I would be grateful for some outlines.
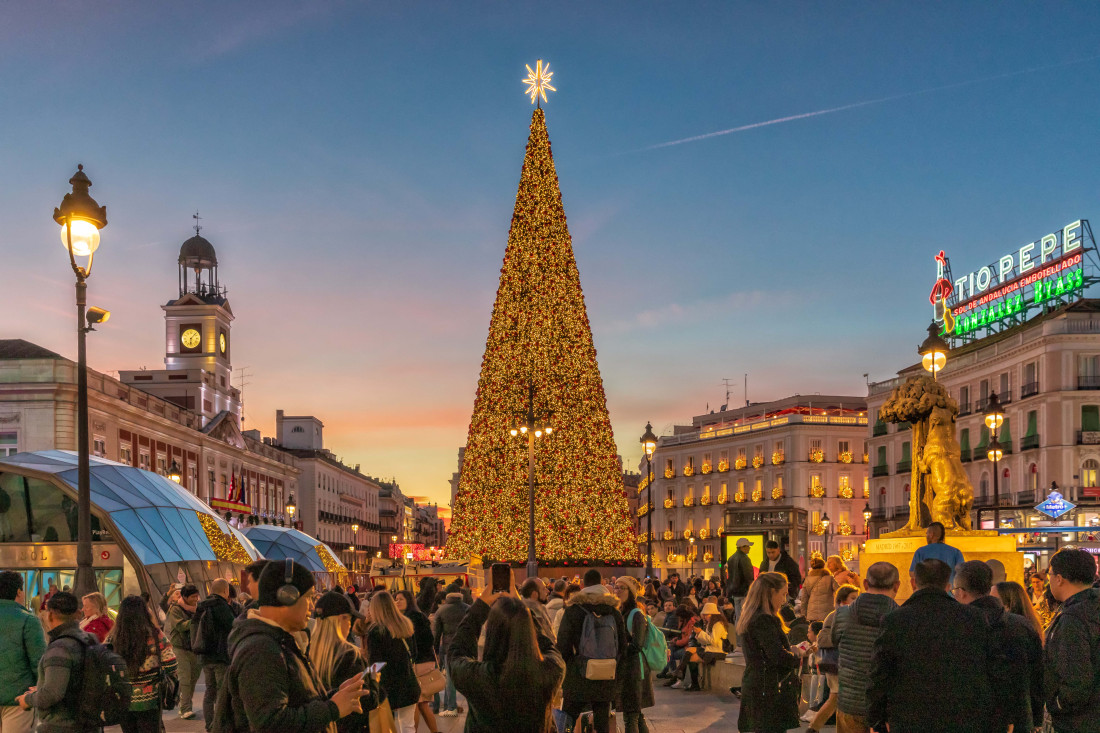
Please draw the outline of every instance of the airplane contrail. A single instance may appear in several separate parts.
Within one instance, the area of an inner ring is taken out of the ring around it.
[[[659,149],[779,124],[902,99],[992,81],[1073,65],[1100,59],[1100,53],[1089,57],[985,77],[945,85],[832,107],[739,126],[652,145],[642,149],[644,151]]]

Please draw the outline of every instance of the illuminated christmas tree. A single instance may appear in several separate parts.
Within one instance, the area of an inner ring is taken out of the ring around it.
[[[447,546],[450,558],[484,556],[495,561],[522,562],[528,557],[528,443],[525,435],[511,436],[532,404],[536,415],[545,416],[553,431],[534,440],[536,556],[541,564],[583,564],[632,563],[638,560],[633,523],[623,491],[623,483],[604,393],[542,108],[534,111],[496,299],[494,304]]]

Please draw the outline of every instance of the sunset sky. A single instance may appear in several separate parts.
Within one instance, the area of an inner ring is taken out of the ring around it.
[[[329,449],[372,475],[397,478],[405,492],[446,503],[458,448],[464,444],[530,121],[524,66],[545,58],[555,73],[547,120],[616,437],[628,465],[636,466],[646,420],[660,432],[724,401],[723,377],[734,381],[731,402],[741,403],[743,373],[754,402],[811,393],[865,394],[864,377],[883,380],[912,362],[929,320],[935,253],[944,248],[957,272],[971,271],[1078,218],[1100,218],[1100,59],[1095,42],[1100,6],[1093,3],[607,3],[89,2],[9,2],[0,7],[0,203],[2,338],[23,338],[75,358],[73,277],[51,216],[81,162],[109,219],[90,283],[89,302],[112,310],[112,320],[89,338],[90,365],[103,371],[163,367],[163,304],[177,294],[176,256],[198,209],[234,311],[234,367],[248,367],[244,426],[273,434],[275,409],[320,417]]]

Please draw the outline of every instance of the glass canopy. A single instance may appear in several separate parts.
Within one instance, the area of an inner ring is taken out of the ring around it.
[[[267,559],[276,560],[291,559],[315,573],[346,573],[346,568],[327,545],[312,537],[296,529],[266,525],[256,525],[246,529],[245,534],[257,550]]]
[[[244,534],[232,527],[203,502],[180,485],[155,473],[96,457],[90,457],[90,491],[94,514],[114,526],[102,528],[131,549],[135,561],[153,573],[150,566],[190,562],[246,564],[262,556]],[[12,541],[75,541],[75,532],[66,531],[75,515],[75,498],[78,487],[78,458],[76,452],[52,450],[17,454],[0,459],[0,488],[10,495],[14,493],[22,500],[9,502],[21,514],[11,518]],[[50,499],[58,484],[72,491],[73,498],[63,497],[60,502]],[[59,519],[50,525],[51,510]],[[43,535],[41,529],[50,526]]]

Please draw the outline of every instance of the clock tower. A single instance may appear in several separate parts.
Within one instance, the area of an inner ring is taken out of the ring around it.
[[[120,373],[123,381],[202,415],[204,424],[226,411],[240,419],[240,392],[232,386],[231,348],[231,324],[234,317],[218,274],[218,259],[213,245],[201,235],[196,212],[195,235],[182,243],[178,258],[178,296],[161,306],[165,316],[166,338],[165,369],[153,371],[129,371]]]

